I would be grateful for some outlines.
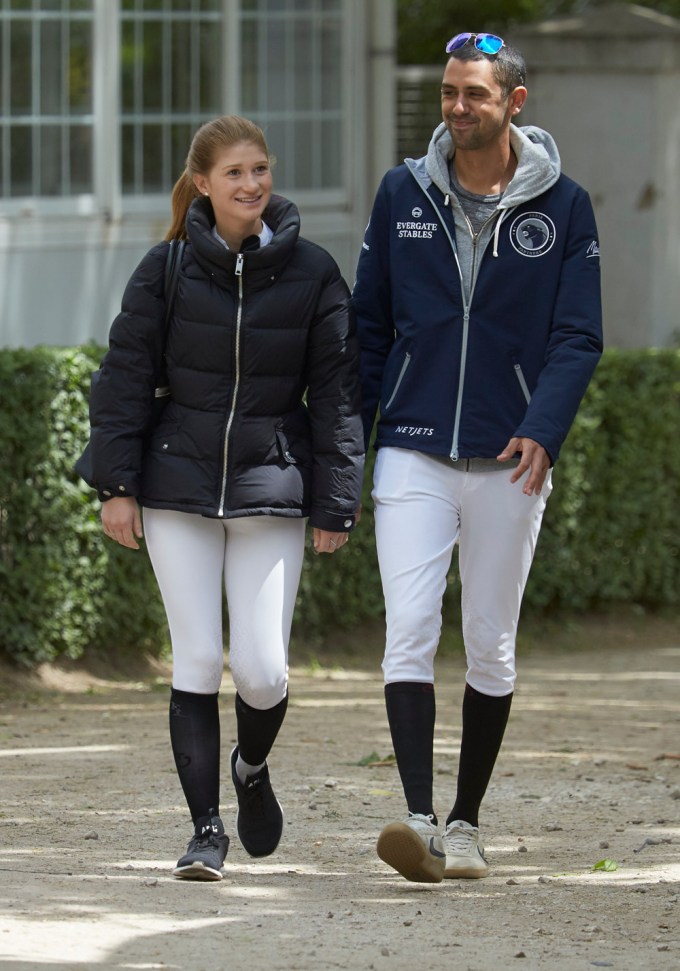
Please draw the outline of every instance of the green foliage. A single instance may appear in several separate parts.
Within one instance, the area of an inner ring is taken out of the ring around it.
[[[541,21],[575,12],[580,14],[597,5],[598,0],[505,0],[425,0],[397,0],[398,64],[444,64],[445,58],[444,48],[448,40],[457,33],[468,30],[497,32],[502,36],[516,24]],[[636,4],[676,17],[680,17],[680,0],[635,0]]]
[[[103,538],[95,496],[72,469],[88,438],[87,399],[90,373],[97,366],[102,353],[95,347],[65,350],[44,348],[0,352],[0,522],[0,648],[18,662],[29,665],[54,659],[58,654],[77,659],[88,646],[142,645],[152,634],[151,617],[164,624],[162,611],[152,609],[159,601],[146,556],[130,557],[123,567],[121,553]]]
[[[15,659],[27,663],[52,659],[57,654],[79,656],[96,625],[95,602],[104,579],[97,565],[99,534],[86,514],[87,498],[69,473],[78,445],[86,434],[86,406],[82,383],[92,366],[82,351],[55,352],[42,348],[0,353],[0,452],[4,458],[0,468],[0,643]]]
[[[88,438],[87,397],[90,375],[102,353],[95,347],[78,348],[0,351],[0,586],[0,649],[19,662],[30,665],[61,656],[78,657],[87,649],[161,651],[167,644],[167,624],[147,555],[123,549],[102,537],[98,500],[72,469]],[[680,537],[676,523],[680,503],[680,435],[680,351],[606,351],[554,471],[553,488],[525,597],[525,614],[541,615],[633,603],[644,607],[677,609],[680,602]],[[374,452],[370,451],[364,492],[362,520],[347,546],[333,556],[314,556],[309,545],[299,592],[294,631],[297,640],[323,645],[328,636],[384,615],[374,540],[370,487]],[[446,595],[448,617],[458,609],[460,586],[456,569],[452,570]]]
[[[502,33],[513,22],[522,22],[542,19],[547,16],[548,4],[545,0],[460,0],[444,2],[440,0],[397,0],[397,33],[398,37],[397,58],[399,64],[445,64],[445,45],[452,36],[467,29]]]
[[[592,869],[593,871],[610,872],[614,872],[619,868],[619,864],[616,861],[606,858],[593,865]]]
[[[549,501],[533,567],[525,597],[525,609],[565,608],[572,610],[609,604],[631,602],[651,607],[680,605],[680,536],[677,519],[680,502],[680,450],[675,446],[680,437],[680,352],[673,350],[644,352],[608,350],[581,407],[553,474],[554,493]]]

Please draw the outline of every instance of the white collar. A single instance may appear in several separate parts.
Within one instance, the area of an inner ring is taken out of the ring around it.
[[[260,248],[264,247],[270,243],[274,234],[272,229],[262,220],[262,224],[263,228],[261,233],[259,234]],[[220,236],[215,225],[212,228],[212,233],[215,239],[219,241],[226,249],[230,249],[225,240]]]

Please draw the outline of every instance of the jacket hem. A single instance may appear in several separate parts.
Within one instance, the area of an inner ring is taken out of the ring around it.
[[[251,509],[226,509],[222,516],[218,515],[218,509],[217,505],[209,507],[201,504],[191,503],[185,503],[170,501],[166,502],[159,500],[143,497],[138,499],[140,506],[157,509],[164,509],[201,515],[207,518],[222,519],[230,519],[243,518],[251,516],[269,516],[300,519],[309,517],[309,510],[305,508],[298,508],[282,509],[267,507],[259,507]]]

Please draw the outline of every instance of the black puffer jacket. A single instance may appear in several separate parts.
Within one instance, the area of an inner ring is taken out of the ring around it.
[[[188,236],[165,351],[170,397],[159,424],[148,434],[163,347],[164,309],[163,280],[168,244],[163,242],[150,250],[131,277],[123,297],[122,310],[111,327],[109,349],[90,402],[93,482],[103,500],[111,496],[136,496],[141,505],[227,518],[266,514],[309,518],[311,525],[331,531],[351,530],[359,501],[364,459],[357,372],[357,346],[349,292],[333,259],[323,249],[299,237],[299,215],[293,203],[274,195],[263,217],[275,233],[268,246],[237,254],[227,250],[211,235],[214,218],[209,199],[197,199],[190,208],[186,223]]]

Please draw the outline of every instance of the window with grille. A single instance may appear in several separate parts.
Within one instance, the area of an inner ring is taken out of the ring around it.
[[[205,121],[222,113],[224,99],[222,61],[222,24],[224,3],[220,0],[121,0],[121,113],[122,191],[127,194],[151,194],[168,192],[181,172],[193,132]]]
[[[238,111],[262,125],[277,163],[275,175],[277,189],[317,192],[342,189],[345,170],[346,67],[342,63],[349,0],[0,0],[0,196],[6,200],[46,200],[88,195],[95,208],[111,206],[100,199],[102,182],[133,208],[140,197],[166,195],[181,172],[192,135],[203,122],[223,113]],[[112,92],[104,110],[94,92]],[[101,59],[109,49],[120,54]]]
[[[265,130],[270,148],[277,157],[275,176],[277,185],[296,190],[340,188],[342,184],[343,156],[344,79],[342,61],[343,39],[343,2],[336,0],[243,0],[241,18],[241,100],[243,113],[255,121]]]
[[[0,193],[6,198],[32,196],[57,197],[91,193],[93,184],[93,143],[92,62],[93,0],[0,0]]]

